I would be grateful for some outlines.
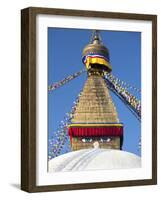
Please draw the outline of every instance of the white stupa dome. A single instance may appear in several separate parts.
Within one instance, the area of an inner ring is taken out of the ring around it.
[[[141,158],[131,153],[119,150],[107,149],[94,148],[92,149],[86,149],[70,152],[57,157],[50,160],[49,163],[49,172],[70,171],[74,171],[93,170],[99,170],[118,169],[137,168],[141,167]]]

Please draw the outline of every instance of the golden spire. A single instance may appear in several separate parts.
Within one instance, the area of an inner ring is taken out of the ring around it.
[[[88,76],[82,92],[80,96],[74,112],[72,115],[71,123],[68,128],[68,132],[70,136],[72,150],[76,150],[88,148],[93,148],[94,144],[98,143],[99,148],[105,148],[120,149],[122,148],[123,130],[123,125],[119,121],[117,112],[104,79],[103,78],[104,73],[111,72],[111,67],[109,63],[109,52],[107,48],[103,44],[99,32],[95,30],[92,35],[90,43],[84,48],[83,53],[83,62],[85,65],[87,70]]]

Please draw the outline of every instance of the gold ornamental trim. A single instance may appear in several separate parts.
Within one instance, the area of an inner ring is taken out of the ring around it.
[[[123,124],[119,124],[113,123],[115,124],[71,124],[67,126],[70,127],[109,127],[114,126],[119,127],[123,127]]]

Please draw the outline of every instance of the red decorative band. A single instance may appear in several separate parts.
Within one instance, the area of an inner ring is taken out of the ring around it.
[[[122,136],[123,134],[123,126],[112,126],[108,127],[69,127],[68,129],[68,133],[70,137],[89,137],[96,136],[94,137],[105,136]]]

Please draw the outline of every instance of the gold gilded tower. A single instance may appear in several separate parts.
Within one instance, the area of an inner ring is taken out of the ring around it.
[[[91,43],[86,46],[83,51],[83,62],[87,70],[87,80],[85,83],[83,90],[81,94],[71,121],[73,122],[68,126],[68,131],[70,138],[72,150],[77,150],[91,148],[96,147],[108,149],[121,149],[123,140],[123,125],[119,121],[118,115],[115,107],[106,84],[103,78],[104,74],[111,72],[112,69],[109,60],[109,53],[108,49],[104,46],[102,42],[98,31],[94,31],[92,38]]]

